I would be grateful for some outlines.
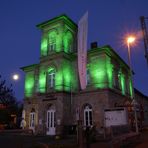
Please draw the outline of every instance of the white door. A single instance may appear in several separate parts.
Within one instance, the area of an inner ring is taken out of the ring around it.
[[[29,129],[32,129],[34,133],[35,131],[35,112],[31,112],[30,115],[30,122]]]
[[[53,109],[51,109],[47,111],[47,135],[55,135],[55,110]]]

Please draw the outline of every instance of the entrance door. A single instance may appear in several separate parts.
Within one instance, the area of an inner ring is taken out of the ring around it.
[[[47,135],[55,135],[55,110],[53,109],[51,109],[47,111]]]
[[[30,122],[29,129],[32,129],[34,133],[35,131],[35,112],[31,112],[30,115]]]

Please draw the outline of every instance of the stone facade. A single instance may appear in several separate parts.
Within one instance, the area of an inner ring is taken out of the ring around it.
[[[27,124],[26,128],[30,128],[37,134],[58,135],[68,133],[77,126],[77,120],[82,121],[82,125],[87,126],[92,126],[94,125],[98,128],[104,126],[104,110],[108,108],[113,108],[119,106],[124,106],[127,102],[131,102],[133,95],[133,89],[131,81],[130,71],[128,66],[110,46],[99,47],[93,46],[87,53],[87,69],[90,73],[87,73],[87,85],[85,89],[81,91],[79,84],[77,57],[77,25],[65,15],[63,15],[38,25],[36,26],[42,31],[41,48],[41,55],[39,63],[20,68],[26,73],[25,82],[25,96],[24,101],[25,119]]]

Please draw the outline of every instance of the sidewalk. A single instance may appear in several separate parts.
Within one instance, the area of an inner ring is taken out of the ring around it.
[[[136,148],[148,148],[148,129],[147,131],[143,131],[141,134],[140,140],[140,144],[139,142],[135,147]]]

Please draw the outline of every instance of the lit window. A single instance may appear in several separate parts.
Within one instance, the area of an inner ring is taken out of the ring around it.
[[[48,84],[49,88],[53,88],[55,84],[55,71],[53,70],[49,72],[48,75]]]
[[[84,126],[92,126],[92,109],[90,105],[86,105],[84,109]]]

